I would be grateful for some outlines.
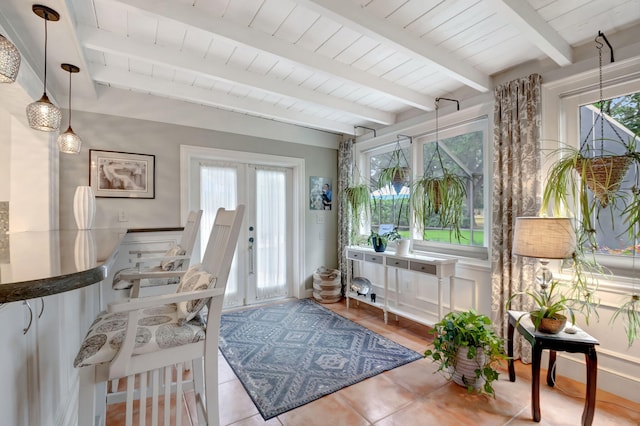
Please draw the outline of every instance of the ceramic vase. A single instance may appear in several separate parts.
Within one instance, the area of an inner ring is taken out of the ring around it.
[[[76,189],[73,202],[73,211],[76,224],[78,228],[82,230],[91,229],[94,221],[96,208],[95,201],[95,197],[92,188],[89,186],[78,186]]]
[[[76,267],[79,271],[90,269],[96,265],[97,253],[96,245],[91,230],[82,230],[77,233],[74,248],[74,259]]]
[[[410,240],[406,239],[401,239],[396,242],[396,249],[395,254],[397,255],[404,256],[408,255],[410,246]]]
[[[485,363],[485,356],[482,348],[476,348],[476,355],[473,359],[468,359],[468,347],[459,347],[456,360],[456,365],[452,375],[452,378],[455,383],[464,387],[472,386],[475,390],[481,388],[484,384],[484,378],[476,378],[475,374],[475,370],[483,367]]]

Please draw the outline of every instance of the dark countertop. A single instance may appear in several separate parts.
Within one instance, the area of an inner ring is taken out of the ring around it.
[[[83,231],[75,230],[35,231],[8,234],[9,246],[9,263],[0,263],[0,303],[5,303],[42,297],[76,289],[99,282],[106,278],[109,269],[115,260],[122,240],[127,233],[127,229],[96,229]]]

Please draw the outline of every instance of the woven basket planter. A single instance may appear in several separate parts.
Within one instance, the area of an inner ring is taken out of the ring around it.
[[[631,157],[625,156],[602,156],[604,157],[580,158],[576,161],[575,169],[586,182],[587,185],[599,201],[602,207],[606,207],[610,201],[610,195],[617,191],[622,181],[625,176],[632,161]]]
[[[341,292],[341,286],[340,271],[336,269],[328,269],[321,266],[313,275],[313,295],[316,300],[321,303],[335,303],[340,301],[342,297]]]

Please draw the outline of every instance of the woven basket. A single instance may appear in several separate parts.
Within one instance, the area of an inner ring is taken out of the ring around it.
[[[617,191],[630,166],[632,159],[627,156],[602,156],[604,157],[582,158],[578,159],[576,163],[575,169],[586,181],[587,185],[599,201],[602,207],[606,207],[610,200],[610,196]]]

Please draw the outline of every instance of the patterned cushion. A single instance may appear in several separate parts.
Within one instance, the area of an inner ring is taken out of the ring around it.
[[[134,355],[152,352],[199,341],[205,339],[205,327],[198,316],[188,323],[178,324],[177,309],[175,303],[143,310],[139,318],[135,346],[133,351]],[[123,341],[127,325],[128,313],[108,313],[103,311],[98,316],[90,328],[74,361],[74,367],[80,367],[98,364],[112,361],[120,347]]]
[[[176,260],[167,260],[161,262],[160,266],[163,271],[172,271],[181,268],[184,262],[184,259],[178,259]],[[187,251],[178,245],[177,245],[169,249],[165,254],[165,256],[169,257],[180,256],[184,256]]]
[[[205,290],[211,287],[215,287],[215,278],[212,274],[200,269],[201,265],[196,265],[189,268],[181,280],[176,291],[177,293],[191,291]],[[177,305],[178,324],[182,324],[187,322],[194,318],[207,303],[210,298],[202,298],[183,302],[178,302]]]

